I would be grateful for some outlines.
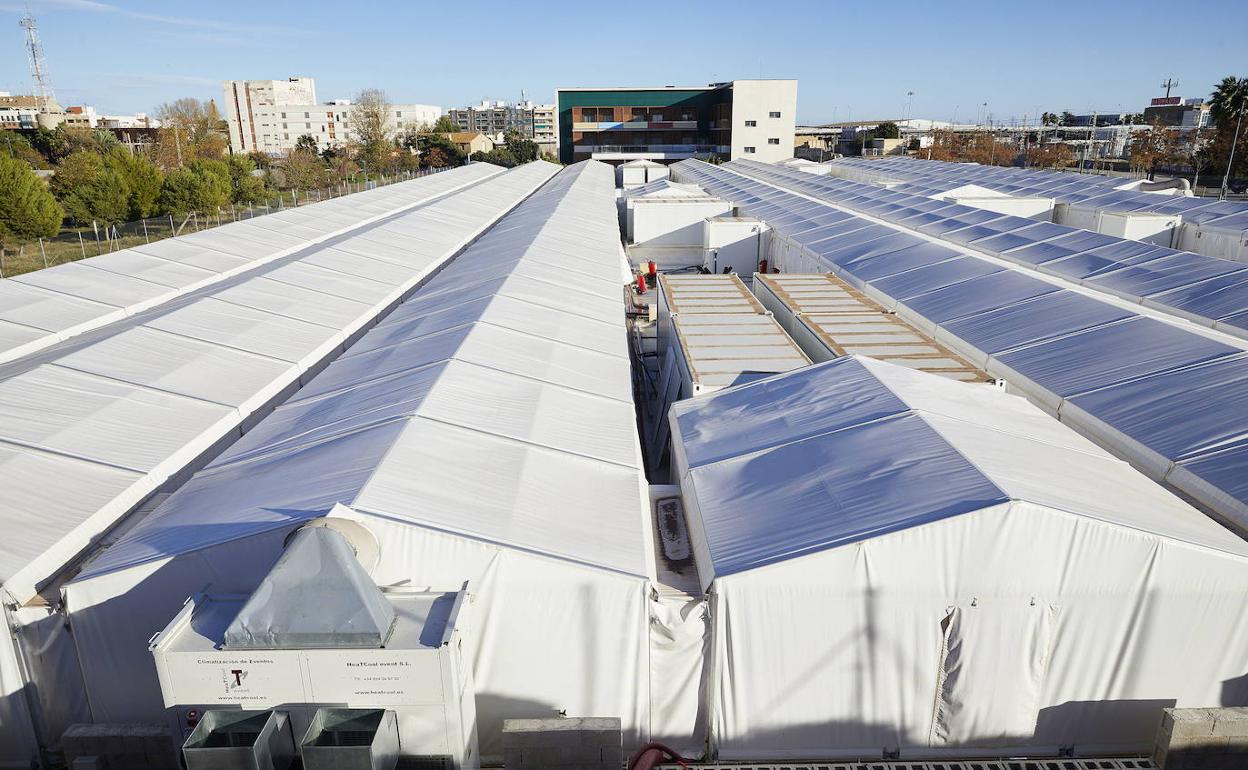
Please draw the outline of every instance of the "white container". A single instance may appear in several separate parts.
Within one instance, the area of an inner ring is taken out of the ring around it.
[[[701,248],[703,241],[703,219],[732,213],[733,207],[730,202],[709,195],[689,198],[643,198],[630,199],[626,205],[626,217],[631,224],[630,233],[632,243],[644,246],[677,246]]]
[[[692,273],[688,274],[659,274],[657,284],[657,350],[661,361],[672,338],[671,329],[672,316],[683,314],[743,314],[747,315],[766,314],[767,310],[749,290],[737,274],[711,275]]]
[[[175,730],[187,735],[198,717],[210,709],[280,709],[290,716],[293,735],[306,735],[321,706],[394,710],[404,756],[449,757],[454,768],[476,767],[479,763],[475,727],[475,690],[459,627],[466,592],[432,592],[387,588],[386,595],[397,611],[396,625],[384,648],[226,650],[221,644],[224,632],[249,597],[242,595],[195,595],[150,643],[166,707]]]
[[[706,219],[703,223],[703,248],[705,253],[703,266],[714,274],[721,274],[726,267],[741,275],[751,275],[758,270],[759,264],[765,255],[765,241],[768,228],[762,220],[752,217],[722,215]]]
[[[1040,221],[1053,221],[1056,200],[1051,197],[1015,196],[977,185],[964,185],[931,197],[943,200],[999,213],[1031,218]]]
[[[705,314],[671,316],[672,349],[676,352],[677,369],[682,381],[680,398],[694,397],[809,365],[809,359],[770,314]]]
[[[1176,231],[1182,224],[1181,216],[1174,214],[1160,214],[1144,212],[1122,212],[1100,211],[1098,217],[1096,231],[1102,234],[1169,247],[1177,241],[1175,235]]]
[[[1188,223],[1180,228],[1176,248],[1222,259],[1243,262],[1248,262],[1248,230],[1228,227],[1217,227],[1215,223],[1198,224]]]

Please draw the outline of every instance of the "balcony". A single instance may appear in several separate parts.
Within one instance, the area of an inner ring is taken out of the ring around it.
[[[627,145],[591,145],[579,144],[573,146],[573,153],[579,155],[588,155],[599,160],[623,160],[646,159],[652,160],[685,159],[700,155],[718,154],[729,155],[730,147],[721,145],[679,144]]]
[[[698,120],[683,120],[681,121],[631,121],[579,122],[573,123],[573,131],[581,131],[638,130],[698,130]]]

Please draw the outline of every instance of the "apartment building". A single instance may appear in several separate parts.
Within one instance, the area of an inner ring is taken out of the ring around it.
[[[495,137],[514,130],[526,138],[542,143],[555,142],[555,105],[539,105],[527,100],[515,103],[488,100],[472,106],[449,110],[447,114],[460,132],[477,132]]]
[[[557,91],[557,112],[559,159],[567,164],[590,158],[615,163],[638,159],[672,162],[691,157],[744,158],[773,162],[793,156],[797,92],[797,80],[737,80],[700,87],[566,88]]]
[[[350,139],[351,103],[348,99],[321,103],[317,101],[314,80],[306,77],[294,77],[284,80],[225,81],[224,85],[225,95],[225,115],[228,126],[231,151],[235,153],[263,152],[272,155],[279,155],[293,149],[302,136],[312,136],[320,150],[346,144]],[[432,124],[442,115],[442,109],[438,106],[418,104],[393,104],[388,118],[391,128],[396,131],[410,125]]]

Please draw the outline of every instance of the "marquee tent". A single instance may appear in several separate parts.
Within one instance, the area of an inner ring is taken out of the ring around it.
[[[1248,545],[1193,508],[1021,398],[865,358],[847,357],[677,404],[670,413],[675,458],[702,584],[710,593],[713,625],[707,698],[714,746],[720,758],[867,756],[900,749],[903,757],[1010,753],[1148,751],[1162,706],[1201,707],[1247,704],[1248,653],[1241,644],[1248,617],[1242,598],[1248,588]]]
[[[453,588],[469,581],[479,733],[483,754],[498,757],[502,718],[552,715],[621,716],[629,742],[649,736],[647,654],[650,529],[629,381],[629,359],[619,295],[621,256],[609,166],[591,162],[565,170],[504,219],[282,406],[97,558],[65,590],[95,720],[128,721],[158,719],[163,707],[146,639],[170,619],[186,596],[201,590],[250,592],[277,557],[283,538],[300,523],[330,513],[354,518],[378,536],[381,554],[372,576],[379,583]]]

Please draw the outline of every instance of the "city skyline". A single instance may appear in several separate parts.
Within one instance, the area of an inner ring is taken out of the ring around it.
[[[108,113],[150,112],[160,104],[184,96],[220,100],[222,81],[304,75],[316,78],[322,99],[350,99],[360,88],[379,87],[396,103],[428,103],[450,108],[491,100],[552,102],[557,87],[655,84],[696,85],[741,78],[794,78],[800,81],[798,121],[802,123],[917,117],[963,122],[1032,120],[1040,111],[1139,112],[1168,77],[1180,82],[1175,94],[1206,97],[1219,79],[1244,67],[1237,44],[1248,35],[1248,20],[1228,1],[1197,0],[1187,9],[1195,16],[1219,20],[1201,35],[1199,55],[1162,57],[1147,41],[1168,6],[1158,2],[1134,3],[1129,18],[1116,8],[1058,2],[1039,12],[971,1],[934,12],[913,1],[891,5],[887,16],[875,8],[839,3],[793,2],[769,4],[763,16],[754,4],[730,2],[716,6],[714,15],[690,21],[692,33],[670,32],[671,44],[655,38],[655,23],[671,10],[648,2],[623,18],[564,2],[550,3],[541,17],[506,4],[483,5],[470,20],[452,8],[374,5],[348,16],[317,0],[297,11],[227,2],[182,15],[156,2],[103,3],[92,0],[42,0],[28,4],[38,20],[55,92],[63,104],[88,104]],[[30,76],[17,21],[27,4],[0,1],[0,23],[11,44],[0,68],[0,90],[29,93]],[[110,57],[119,42],[138,35],[145,36],[145,56]],[[413,40],[355,46],[395,29]]]

